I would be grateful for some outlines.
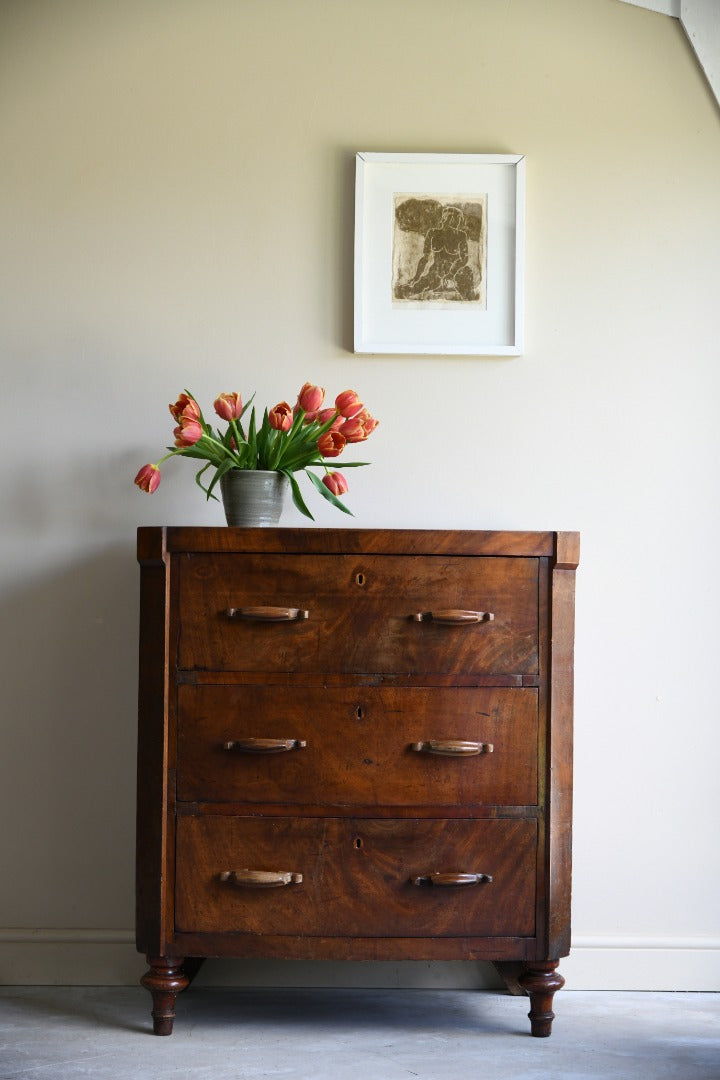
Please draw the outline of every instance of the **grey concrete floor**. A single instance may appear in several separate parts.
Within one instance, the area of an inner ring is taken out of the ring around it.
[[[703,993],[562,992],[556,995],[554,1032],[549,1039],[531,1039],[527,1019],[528,1000],[490,991],[407,990],[251,989],[191,987],[178,1000],[175,1033],[166,1038],[152,1036],[147,992],[125,987],[0,987],[0,1076],[5,1080],[159,1080],[169,1077],[202,1080],[254,1080],[259,1077],[298,1080],[481,1080],[570,1080],[606,1077],[634,1080],[720,1080],[720,995]]]

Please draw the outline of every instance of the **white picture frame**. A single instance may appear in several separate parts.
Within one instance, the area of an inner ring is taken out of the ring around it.
[[[523,350],[523,307],[525,164],[524,155],[379,153],[356,153],[354,351],[359,354],[521,355]]]

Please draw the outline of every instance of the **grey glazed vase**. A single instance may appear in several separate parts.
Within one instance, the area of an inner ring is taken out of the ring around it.
[[[232,469],[221,477],[220,484],[227,525],[235,527],[252,527],[275,526],[279,522],[289,484],[288,476],[274,471]]]

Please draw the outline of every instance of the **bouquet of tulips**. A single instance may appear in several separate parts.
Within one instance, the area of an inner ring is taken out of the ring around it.
[[[149,493],[155,492],[161,480],[160,464],[176,454],[205,461],[195,480],[209,498],[217,498],[212,492],[221,477],[232,469],[276,471],[288,476],[294,504],[307,517],[314,519],[304,501],[294,474],[303,470],[320,494],[344,513],[352,513],[338,498],[347,492],[348,485],[343,474],[327,467],[326,460],[339,457],[348,443],[364,442],[378,424],[353,390],[345,390],[336,397],[334,407],[323,408],[325,389],[305,382],[293,407],[284,401],[265,411],[258,427],[252,398],[244,405],[239,393],[222,393],[214,401],[215,414],[228,424],[223,434],[207,423],[195,398],[186,390],[169,409],[177,425],[174,429],[175,443],[157,463],[144,465],[135,477],[135,485]],[[314,466],[325,470],[321,478],[308,470]],[[207,470],[214,470],[206,487],[202,479]],[[344,467],[358,467],[368,462],[347,462]],[[249,422],[242,421],[250,407]]]

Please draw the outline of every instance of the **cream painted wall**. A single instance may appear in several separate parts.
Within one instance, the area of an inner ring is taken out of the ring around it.
[[[139,464],[157,457],[169,434],[167,404],[186,385],[208,404],[221,389],[256,390],[263,403],[294,395],[304,380],[359,389],[382,423],[368,448],[373,467],[353,473],[350,501],[359,526],[581,529],[584,543],[578,581],[574,953],[562,966],[571,987],[720,989],[719,859],[717,837],[718,700],[714,682],[720,650],[718,340],[720,113],[677,22],[610,0],[360,0],[123,0],[35,0],[0,7],[0,350],[3,378],[2,530],[2,680],[0,976],[4,981],[133,981],[144,966],[132,949],[137,583],[133,536],[138,523],[221,524],[221,509],[202,501],[188,463],[172,461],[155,496],[142,495],[130,483]],[[518,359],[369,358],[352,355],[353,158],[356,151],[519,152],[527,156],[526,354]],[[209,967],[205,979],[481,983],[487,971],[442,967],[250,966]],[[346,525],[334,511],[318,507],[318,524]]]

